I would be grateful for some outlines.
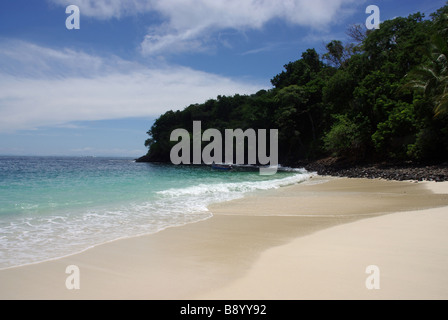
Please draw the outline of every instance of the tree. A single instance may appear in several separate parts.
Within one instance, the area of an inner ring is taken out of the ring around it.
[[[190,105],[182,111],[169,111],[159,117],[148,132],[149,137],[144,144],[149,148],[146,160],[155,161],[168,161],[172,144],[169,140],[172,129],[183,128],[191,133],[193,120],[202,121],[202,130],[214,128],[220,131],[227,129],[279,129],[279,159],[282,164],[289,165],[301,160],[311,160],[324,156],[333,155],[366,160],[387,160],[391,158],[407,160],[447,159],[448,150],[448,4],[431,16],[433,20],[427,20],[419,13],[384,21],[379,30],[366,31],[363,25],[352,26],[346,31],[354,43],[345,44],[335,39],[326,45],[327,52],[320,58],[315,49],[309,49],[302,53],[299,59],[284,65],[284,70],[274,76],[271,82],[274,88],[249,95],[220,96],[202,103]]]
[[[434,113],[436,117],[448,113],[448,40],[439,33],[432,38],[430,49],[427,53],[429,62],[426,63],[419,66],[410,72],[406,77],[408,81],[405,86],[419,90],[434,103]]]
[[[271,81],[272,85],[277,88],[281,88],[286,87],[292,85],[304,85],[310,81],[321,69],[323,67],[323,63],[320,61],[319,56],[315,50],[316,49],[308,49],[306,52],[302,53],[302,59],[289,63],[284,66],[285,70],[279,74],[274,77]]]
[[[367,37],[369,33],[369,31],[364,24],[356,24],[348,27],[346,34],[354,41],[356,45],[361,45]]]
[[[342,42],[338,40],[334,40],[326,45],[327,53],[323,54],[323,59],[329,62],[330,65],[336,68],[344,68],[351,57],[358,49],[354,44],[349,44],[344,46]]]
[[[333,155],[354,158],[358,157],[362,158],[364,151],[364,146],[362,128],[363,123],[358,121],[351,120],[347,115],[338,115],[334,116],[336,121],[328,133],[324,136],[324,145],[325,149],[333,154]]]
[[[402,77],[414,67],[422,62],[422,58],[424,54],[422,49],[429,44],[429,36],[431,33],[431,22],[423,20],[424,16],[420,13],[415,13],[406,18],[401,17],[382,22],[380,30],[375,30],[368,35],[363,44],[362,49],[372,63],[373,68]]]
[[[401,159],[405,159],[408,154],[409,146],[415,143],[417,131],[417,120],[413,109],[413,105],[404,102],[400,102],[389,112],[386,120],[378,124],[376,132],[371,136],[375,147],[378,153],[387,155],[390,158]]]
[[[338,70],[326,83],[322,91],[323,97],[323,101],[326,105],[329,110],[332,114],[341,114],[346,112],[349,110],[351,102],[353,99],[353,92],[356,86],[356,83],[351,73],[345,70]]]

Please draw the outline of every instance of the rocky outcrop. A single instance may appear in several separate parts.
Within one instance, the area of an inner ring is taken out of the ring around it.
[[[408,163],[389,163],[385,162],[377,163],[355,163],[333,158],[328,158],[317,161],[308,163],[298,163],[297,166],[304,167],[307,171],[316,172],[320,175],[325,175],[355,178],[368,178],[372,179],[379,178],[402,181],[408,180],[421,181],[435,181],[437,182],[448,181],[448,163],[430,164],[423,164],[407,162]]]

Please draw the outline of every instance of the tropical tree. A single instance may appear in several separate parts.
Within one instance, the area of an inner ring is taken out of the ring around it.
[[[434,112],[436,117],[440,116],[448,112],[448,40],[440,34],[433,37],[430,48],[427,54],[429,58],[429,62],[418,67],[411,71],[406,77],[409,81],[404,86],[414,88],[423,92],[425,96],[429,98],[434,103]]]

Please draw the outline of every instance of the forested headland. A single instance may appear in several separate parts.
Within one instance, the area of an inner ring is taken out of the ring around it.
[[[149,148],[147,155],[138,160],[144,162],[170,162],[170,150],[177,142],[170,142],[170,133],[180,127],[191,132],[194,121],[202,121],[202,131],[212,127],[223,132],[227,129],[278,129],[279,163],[292,166],[325,158],[343,159],[352,163],[376,163],[380,162],[409,163],[442,163],[448,161],[448,4],[427,17],[420,13],[383,22],[378,30],[367,30],[361,24],[348,27],[347,32],[351,40],[348,44],[335,39],[326,45],[326,52],[319,55],[315,49],[309,49],[302,53],[298,60],[286,64],[283,71],[272,78],[272,89],[260,91],[251,95],[219,96],[203,103],[191,105],[180,111],[169,111],[159,117],[148,132],[149,138],[144,144]]]

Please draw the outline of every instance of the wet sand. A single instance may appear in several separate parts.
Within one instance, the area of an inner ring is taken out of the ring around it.
[[[378,180],[315,177],[308,182],[275,190],[253,193],[242,199],[211,206],[212,218],[201,222],[165,230],[156,234],[119,240],[98,246],[76,255],[32,265],[0,270],[0,299],[154,299],[161,300],[182,299],[343,299],[448,298],[448,277],[444,272],[448,265],[448,184],[402,182]],[[370,265],[377,265],[381,272],[381,290],[367,290],[365,268]],[[66,267],[76,265],[80,272],[80,290],[68,290],[66,286]]]

